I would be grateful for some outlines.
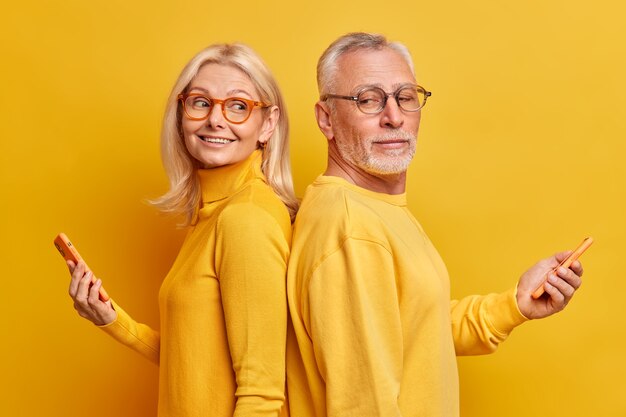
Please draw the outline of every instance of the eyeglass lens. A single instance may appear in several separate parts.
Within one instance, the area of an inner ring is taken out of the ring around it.
[[[365,113],[377,113],[383,110],[389,97],[385,91],[379,88],[370,88],[358,94],[356,103],[361,111]],[[417,111],[425,104],[425,91],[419,88],[407,87],[398,90],[392,95],[403,110],[408,111]]]
[[[247,102],[237,98],[228,98],[221,102],[221,100],[212,99],[202,96],[189,96],[185,101],[185,109],[188,115],[195,119],[200,119],[207,118],[213,106],[220,102],[223,107],[223,114],[228,121],[236,123],[246,120],[252,110],[252,106],[247,103]]]

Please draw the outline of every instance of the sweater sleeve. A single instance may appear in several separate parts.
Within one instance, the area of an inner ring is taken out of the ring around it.
[[[287,314],[286,299],[286,268],[289,252],[289,243],[291,228],[287,214],[282,226],[275,216],[253,204],[238,204],[227,207],[222,213],[217,226],[216,269],[219,281],[228,341],[237,386],[235,394],[236,398],[235,417],[254,416],[277,416],[285,400],[285,359]]]
[[[340,248],[322,260],[311,276],[308,285],[308,296],[303,296],[305,321],[309,323],[307,329],[315,343],[313,347],[318,369],[326,387],[327,417],[396,417],[401,416],[398,403],[403,362],[402,333],[396,285],[394,267],[392,255],[381,245],[372,241],[349,238],[343,242]]]
[[[483,296],[469,296],[459,300],[452,300],[451,305],[451,311],[452,329],[456,353],[458,355],[477,355],[490,353],[496,350],[499,344],[505,340],[514,328],[527,320],[519,310],[516,300],[516,290],[512,289],[500,294],[491,294]]]
[[[117,317],[113,322],[103,326],[99,326],[102,330],[112,336],[113,338],[141,354],[153,362],[159,365],[159,357],[160,337],[159,333],[146,325],[135,321],[118,305],[112,300],[113,306],[117,313]]]

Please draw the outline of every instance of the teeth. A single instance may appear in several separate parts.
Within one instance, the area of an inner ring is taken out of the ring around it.
[[[206,142],[212,143],[227,144],[228,144],[234,141],[235,140],[231,140],[222,138],[206,137],[202,137],[201,139]]]

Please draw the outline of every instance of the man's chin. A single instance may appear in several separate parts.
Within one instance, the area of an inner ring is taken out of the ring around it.
[[[400,161],[396,160],[392,161],[370,160],[364,164],[363,168],[372,174],[386,176],[398,175],[406,172],[410,164],[410,160],[406,161],[407,160]]]
[[[368,171],[381,175],[397,175],[406,172],[409,166],[413,156],[412,154],[408,154],[405,150],[397,155],[391,155],[387,153],[383,156],[370,156],[364,163]]]

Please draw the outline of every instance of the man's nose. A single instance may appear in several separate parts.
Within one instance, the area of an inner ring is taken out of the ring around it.
[[[398,128],[403,126],[404,120],[404,114],[393,96],[388,98],[387,102],[380,115],[380,123],[381,127],[385,127]]]

